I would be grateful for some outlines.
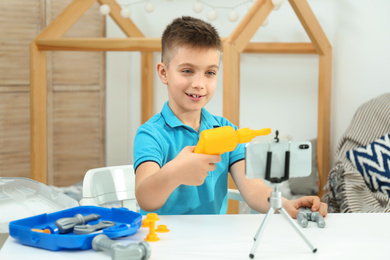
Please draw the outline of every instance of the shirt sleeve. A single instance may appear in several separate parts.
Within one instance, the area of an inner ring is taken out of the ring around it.
[[[153,161],[162,166],[163,156],[162,141],[157,131],[147,126],[143,125],[138,128],[134,141],[133,152],[134,161],[133,165],[136,170],[138,166],[144,162],[149,161]]]
[[[245,159],[245,144],[238,144],[234,151],[230,152],[229,159],[229,167],[233,165],[235,163],[241,160]]]

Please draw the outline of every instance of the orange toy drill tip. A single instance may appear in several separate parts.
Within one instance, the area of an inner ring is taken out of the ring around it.
[[[252,130],[248,128],[238,129],[236,132],[233,127],[229,126],[225,126],[212,129],[205,130],[201,132],[199,141],[194,151],[195,153],[210,154],[224,154],[222,153],[233,151],[236,147],[238,143],[246,143],[250,141],[257,136],[263,135],[267,135],[271,133],[271,128],[266,128],[258,130]]]

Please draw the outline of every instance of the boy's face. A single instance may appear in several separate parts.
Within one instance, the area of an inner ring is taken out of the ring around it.
[[[161,62],[158,66],[158,71],[161,81],[168,86],[169,105],[173,112],[178,116],[184,113],[199,111],[211,100],[215,91],[217,80],[217,74],[219,70],[220,56],[220,51],[213,49],[196,49],[188,47],[179,47],[170,62],[168,67]]]

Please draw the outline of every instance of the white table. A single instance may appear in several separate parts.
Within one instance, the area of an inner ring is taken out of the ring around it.
[[[382,213],[372,213],[370,214],[330,214],[325,218],[326,227],[320,230],[314,222],[309,222],[309,226],[302,231],[313,245],[318,248],[317,253],[312,253],[310,249],[282,215],[277,214],[272,215],[261,239],[254,259],[390,259],[390,214]],[[166,224],[171,231],[167,233],[158,233],[160,241],[150,243],[152,251],[151,260],[158,259],[177,260],[222,259],[249,259],[249,253],[253,245],[253,238],[265,215],[241,215],[203,215],[181,216],[159,216],[160,220],[155,225]],[[108,260],[112,257],[106,253],[93,250],[77,251],[50,251],[22,245],[16,240],[9,237],[0,252],[0,259],[34,259],[45,260],[80,259]],[[120,239],[124,244],[142,241],[149,232],[149,228],[141,228],[135,235]]]

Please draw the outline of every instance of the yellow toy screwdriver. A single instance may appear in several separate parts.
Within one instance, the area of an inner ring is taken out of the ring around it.
[[[233,151],[240,142],[240,144],[250,142],[254,138],[261,135],[267,135],[271,133],[271,128],[265,128],[258,130],[253,130],[246,128],[238,129],[236,132],[233,127],[229,126],[221,127],[205,130],[200,133],[200,138],[194,152],[197,153],[213,155],[220,154],[227,152]]]

